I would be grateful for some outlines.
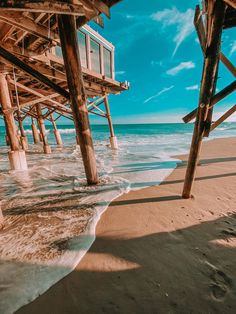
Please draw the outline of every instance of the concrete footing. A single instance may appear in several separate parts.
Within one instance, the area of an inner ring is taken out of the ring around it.
[[[112,150],[113,149],[118,149],[118,145],[117,138],[116,136],[112,136],[111,138],[110,136],[110,142]]]
[[[57,145],[59,146],[63,146],[63,142],[62,141],[60,132],[58,130],[54,130],[54,133]]]
[[[23,150],[28,150],[28,140],[26,136],[21,136],[21,142]]]
[[[43,145],[43,149],[45,154],[51,154],[51,147],[48,145]]]
[[[24,150],[20,150],[16,151],[10,151],[8,154],[10,165],[11,170],[26,170],[28,169],[26,157],[25,152]]]

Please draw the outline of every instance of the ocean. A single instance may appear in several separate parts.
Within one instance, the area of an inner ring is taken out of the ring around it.
[[[100,181],[97,186],[87,187],[79,147],[75,145],[75,133],[73,126],[63,125],[58,125],[64,144],[64,148],[56,147],[52,126],[47,126],[47,131],[49,142],[52,148],[52,155],[43,155],[41,145],[34,145],[30,126],[25,127],[29,143],[29,149],[27,156],[29,170],[25,172],[9,172],[7,156],[8,149],[5,145],[5,133],[4,128],[0,126],[0,192],[1,206],[4,211],[5,221],[5,226],[0,235],[1,239],[0,254],[0,313],[11,313],[34,299],[63,277],[73,270],[95,239],[95,227],[101,215],[113,199],[133,189],[138,189],[160,184],[173,170],[180,161],[177,156],[188,151],[191,141],[193,124],[146,124],[114,125],[119,147],[118,151],[113,151],[109,146],[109,131],[107,125],[93,125],[92,130]],[[236,122],[223,124],[211,134],[210,139],[214,138],[236,136]]]

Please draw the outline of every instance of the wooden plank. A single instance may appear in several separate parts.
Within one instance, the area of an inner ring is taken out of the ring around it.
[[[4,22],[19,28],[32,34],[39,37],[44,39],[47,41],[53,42],[53,41],[59,45],[60,43],[59,39],[58,34],[51,30],[50,33],[50,38],[48,28],[42,25],[37,24],[32,20],[20,14],[13,13],[9,12],[10,13],[4,13],[0,10],[0,20]]]
[[[207,30],[207,48],[204,60],[203,72],[202,77],[199,101],[198,113],[197,113],[193,135],[186,173],[182,195],[183,198],[190,198],[193,182],[195,177],[196,169],[200,151],[202,140],[205,129],[205,123],[207,115],[208,115],[209,107],[214,91],[218,73],[218,68],[221,39],[223,25],[226,7],[223,1],[218,1],[214,2],[214,7],[211,11],[211,16],[208,16],[208,19],[211,19],[211,26]]]
[[[236,111],[236,105],[235,105],[226,112],[216,121],[211,125],[211,131],[212,131],[219,125],[223,122]]]
[[[236,0],[224,0],[225,4],[226,3],[235,9],[236,9]]]
[[[0,56],[2,57],[9,62],[19,69],[25,72],[36,79],[40,82],[41,82],[45,85],[53,89],[53,90],[61,95],[67,99],[70,99],[70,96],[68,92],[63,88],[56,84],[45,76],[15,56],[10,52],[1,46],[0,47]]]
[[[54,108],[55,106],[56,105],[57,110],[62,110],[63,112],[71,114],[72,113],[70,109],[65,107],[65,106],[54,100],[52,99],[59,96],[58,92],[50,95],[46,95],[46,96],[38,92],[33,89],[23,85],[22,84],[18,82],[14,82],[14,81],[10,79],[7,81],[12,84],[17,86],[17,87],[27,91],[28,92],[34,95],[39,97],[39,99],[35,99],[30,101],[26,103],[21,104],[20,107],[22,108],[27,106],[31,106],[39,103],[40,102],[48,101],[54,104]]]
[[[70,91],[71,101],[71,105],[76,131],[78,137],[86,175],[88,184],[98,184],[98,176],[92,138],[88,116],[88,112],[86,104],[86,98],[82,75],[82,70],[81,66],[75,20],[70,16],[62,15],[58,17],[58,26],[66,72],[67,76],[68,86]]]
[[[121,91],[129,89],[128,88],[128,86],[113,79],[104,76],[100,74],[83,67],[82,66],[83,77],[89,76],[91,77],[91,82],[88,78],[84,80],[84,84],[87,90],[92,90],[93,89],[97,93],[101,95],[102,95],[103,92],[110,93],[117,93]],[[55,73],[55,78],[59,79],[60,80],[65,79],[64,74],[60,74],[63,72],[53,70],[45,69],[44,70],[43,66],[36,65],[37,69],[44,74],[50,77],[53,77],[53,73]],[[62,58],[54,55],[48,52],[47,57],[50,61],[60,64],[64,67],[64,63]],[[95,77],[99,81],[95,82],[92,81]],[[112,86],[106,86],[106,84],[110,84]],[[33,58],[38,59],[37,55]]]
[[[86,0],[79,0],[88,10],[93,12],[96,8],[98,11],[96,15],[99,15],[99,13],[103,13],[105,15],[109,18],[110,18],[110,9],[108,5],[107,5],[102,1],[98,0],[94,0],[91,2],[90,2]]]
[[[55,14],[68,14],[80,16],[81,15],[85,15],[85,13],[83,5],[77,1],[77,3],[72,3],[72,1],[67,2],[63,1],[48,0],[46,1],[22,1],[24,0],[19,1],[5,0],[1,0],[0,3],[0,8],[1,8],[7,11],[7,10],[14,11],[41,12]]]

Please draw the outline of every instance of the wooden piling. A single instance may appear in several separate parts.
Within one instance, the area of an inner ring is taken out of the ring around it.
[[[41,105],[39,103],[36,107],[38,118],[39,127],[41,136],[42,136],[43,149],[45,154],[49,154],[51,153],[51,149],[49,145],[46,133],[46,130],[44,121],[42,113]]]
[[[211,4],[214,5],[211,16],[208,16],[208,22],[211,18],[211,22],[208,23],[207,36],[207,45],[204,60],[203,72],[202,76],[198,110],[192,140],[188,163],[186,173],[183,191],[182,196],[184,198],[190,198],[198,160],[202,141],[205,128],[205,123],[208,115],[209,107],[211,103],[211,100],[214,94],[215,84],[217,78],[220,49],[222,30],[224,21],[225,11],[226,6],[222,0],[218,0]]]
[[[61,135],[58,129],[57,128],[56,123],[54,119],[53,114],[49,115],[51,116],[51,121],[54,129],[54,133],[57,145],[59,146],[63,146],[63,141],[62,143]]]
[[[8,134],[8,130],[9,129],[5,128],[6,132],[5,141],[6,139],[6,145],[9,146],[10,146],[9,135]],[[5,125],[6,125],[5,115],[3,115],[3,117]]]
[[[90,127],[86,102],[86,98],[82,73],[77,35],[77,31],[75,18],[73,16],[63,15],[58,15],[58,27],[66,73],[67,77],[68,87],[70,92],[71,106],[76,132],[78,137],[86,175],[88,184],[98,184],[98,178],[95,155]]]
[[[3,228],[4,224],[4,220],[1,207],[1,203],[0,206],[0,230]]]
[[[18,110],[17,114],[19,127],[20,133],[20,142],[23,149],[23,150],[27,150],[28,148],[28,140],[24,129],[23,122],[20,115],[20,113]]]
[[[118,149],[118,145],[116,136],[115,136],[112,120],[110,112],[109,103],[107,95],[106,96],[104,99],[104,102],[106,110],[106,115],[108,122],[110,133],[110,140],[111,148],[114,149]]]
[[[10,148],[11,150],[8,155],[9,156],[10,166],[12,170],[25,170],[27,169],[27,165],[26,158],[24,150],[20,150],[20,145],[18,140],[16,131],[16,127],[14,119],[12,107],[9,90],[7,81],[6,74],[2,73],[0,73],[0,100],[2,107],[4,116],[4,120],[6,125],[7,133],[9,140]]]
[[[34,144],[38,144],[40,140],[39,138],[39,134],[36,124],[35,125],[34,120],[32,117],[32,122],[31,126],[32,130],[32,133]]]

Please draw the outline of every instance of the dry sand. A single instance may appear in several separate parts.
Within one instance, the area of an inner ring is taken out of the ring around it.
[[[185,161],[159,186],[132,192],[117,199],[110,205],[97,226],[97,239],[76,269],[35,301],[19,310],[18,314],[34,313],[55,314],[131,313],[189,313],[236,313],[236,138],[214,140],[204,144],[201,156],[201,165],[198,169],[194,190],[194,199],[184,200],[180,198],[186,166]]]

